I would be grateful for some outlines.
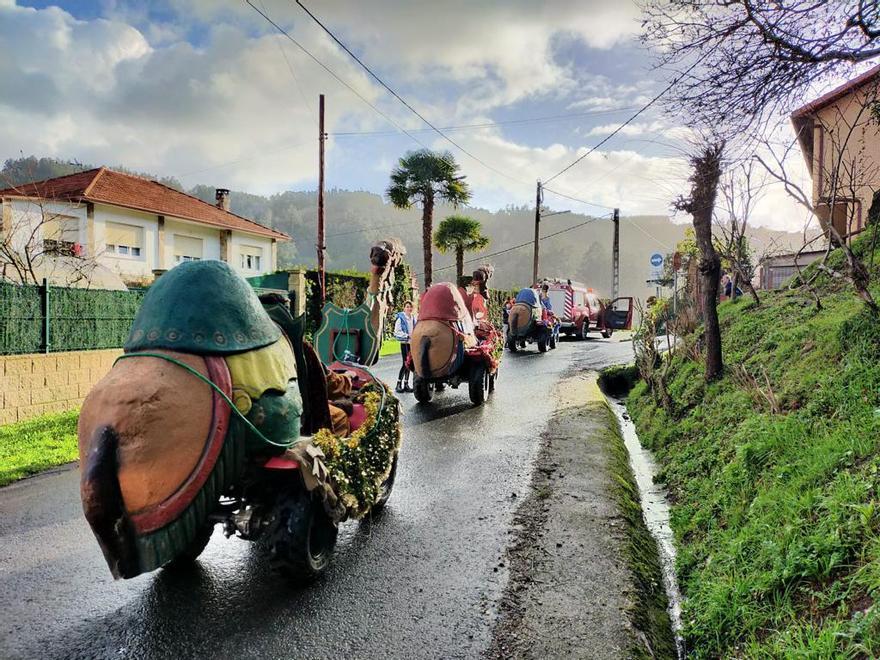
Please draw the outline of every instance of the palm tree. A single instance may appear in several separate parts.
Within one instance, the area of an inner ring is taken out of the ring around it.
[[[390,201],[398,208],[410,208],[414,203],[422,204],[422,216],[424,271],[424,283],[426,288],[432,284],[432,253],[433,213],[436,199],[456,205],[468,203],[472,194],[464,176],[458,174],[459,166],[449,152],[438,153],[425,149],[405,153],[391,174],[389,186],[386,193]]]
[[[456,257],[456,268],[457,276],[455,281],[457,284],[463,275],[464,253],[483,249],[489,245],[490,239],[481,232],[482,228],[480,222],[467,216],[455,215],[446,218],[441,222],[434,236],[434,244],[442,254],[454,249]]]

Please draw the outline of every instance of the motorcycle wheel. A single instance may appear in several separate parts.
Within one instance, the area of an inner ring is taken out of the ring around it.
[[[485,381],[486,368],[484,364],[480,363],[473,366],[470,374],[469,383],[469,396],[472,403],[476,406],[483,405],[485,398],[484,379]]]
[[[516,338],[512,337],[508,339],[508,348],[510,352],[515,353],[517,352],[517,347]]]
[[[395,454],[389,475],[381,485],[379,495],[371,510],[373,512],[378,512],[384,507],[390,497],[396,476],[398,464],[399,454]]]
[[[613,330],[609,329],[607,329],[602,331],[602,337],[606,339],[610,338],[612,335]]]
[[[314,580],[328,568],[337,539],[338,529],[325,512],[322,504],[315,499],[303,488],[280,494],[276,506],[277,521],[270,533],[270,564],[272,568],[290,580],[298,583],[305,584]]]
[[[429,382],[427,380],[423,379],[416,375],[413,382],[413,391],[416,400],[421,403],[427,403],[431,401],[432,395]]]
[[[537,346],[540,353],[545,353],[547,350],[547,344],[546,340],[538,340],[537,342]]]
[[[209,542],[214,530],[215,523],[208,522],[197,531],[195,536],[188,546],[176,557],[164,565],[162,569],[171,570],[185,569],[194,563],[204,550]]]

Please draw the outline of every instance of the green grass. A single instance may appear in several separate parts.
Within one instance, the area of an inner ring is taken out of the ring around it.
[[[30,420],[0,427],[0,486],[4,486],[12,482],[50,468],[78,459],[76,430],[78,411],[49,414]]]
[[[392,338],[384,339],[380,349],[380,357],[392,355],[400,355],[400,345],[398,341]]]
[[[726,372],[722,380],[707,386],[702,379],[702,367],[680,351],[671,366],[668,387],[675,409],[665,411],[641,382],[629,394],[629,407],[643,443],[655,451],[673,500],[672,525],[679,544],[678,574],[685,598],[683,616],[685,640],[692,657],[807,658],[880,657],[880,607],[874,605],[880,589],[880,323],[843,283],[821,280],[823,310],[818,312],[803,293],[785,291],[765,294],[761,307],[744,300],[720,305]],[[736,364],[743,365],[767,391],[765,374],[780,409],[775,413],[761,392],[733,376]],[[880,286],[873,286],[873,295],[880,298]]]

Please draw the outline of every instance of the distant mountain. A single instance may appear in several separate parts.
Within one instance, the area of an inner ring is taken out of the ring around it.
[[[365,268],[370,246],[378,239],[390,236],[400,237],[408,249],[407,259],[422,280],[420,209],[397,210],[375,193],[332,189],[325,196],[327,262],[330,269]],[[612,223],[609,219],[567,213],[544,218],[541,227],[540,266],[540,276],[567,278],[583,281],[603,295],[610,295]],[[495,212],[477,208],[456,209],[441,205],[435,208],[435,227],[445,216],[455,212],[467,214],[480,221],[491,242],[487,250],[467,255],[466,259],[479,259],[465,266],[473,267],[483,262],[481,255],[504,252],[485,259],[496,267],[494,285],[499,288],[528,286],[532,271],[534,224],[534,208],[511,207]],[[316,224],[317,195],[315,191],[288,191],[267,197],[234,190],[231,194],[231,211],[285,232],[293,237],[293,242],[279,245],[279,266],[316,265]],[[652,253],[671,254],[689,224],[676,224],[664,216],[623,216],[620,223],[621,275],[620,295],[633,295],[643,298],[655,291],[644,283],[650,272],[649,260]],[[15,183],[58,176],[94,167],[42,158],[8,159],[0,173],[0,181]],[[771,244],[787,250],[801,243],[799,234],[779,232],[758,228],[749,236],[758,254]],[[434,255],[435,282],[454,278],[454,255]],[[186,192],[214,204],[215,188],[199,184]],[[178,180],[151,177],[181,190]]]

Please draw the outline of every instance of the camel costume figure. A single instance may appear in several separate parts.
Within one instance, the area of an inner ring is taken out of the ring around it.
[[[493,271],[492,266],[484,266],[475,271],[467,289],[454,286],[450,283],[440,283],[432,286],[424,293],[420,301],[419,320],[412,333],[410,360],[415,372],[414,390],[417,401],[426,402],[430,400],[432,391],[439,391],[448,383],[455,389],[462,381],[468,381],[471,400],[476,406],[484,402],[485,396],[493,390],[501,353],[501,335],[488,319],[488,310],[485,297],[488,293],[488,283]]]
[[[83,509],[115,578],[128,578],[177,561],[195,558],[206,545],[216,522],[223,523],[227,533],[255,539],[262,530],[280,540],[273,552],[282,564],[296,550],[274,520],[282,520],[292,530],[296,521],[274,510],[276,494],[283,493],[291,503],[318,501],[324,512],[307,511],[311,525],[320,514],[331,550],[337,522],[364,513],[380,499],[381,489],[395,463],[400,442],[397,403],[386,387],[357,365],[324,365],[310,345],[303,341],[305,318],[293,318],[283,297],[271,294],[261,302],[250,285],[223,262],[184,262],[160,277],[150,289],[133,324],[124,353],[104,379],[95,385],[83,404],[78,426]],[[395,267],[404,253],[399,243],[386,240],[373,248],[367,306],[371,335],[381,337]],[[380,430],[383,434],[382,451],[372,451],[372,464],[359,466],[370,477],[354,492],[341,462],[337,467],[321,448],[336,452],[338,443],[356,437],[365,446]],[[235,499],[235,506],[218,504],[221,496]]]

